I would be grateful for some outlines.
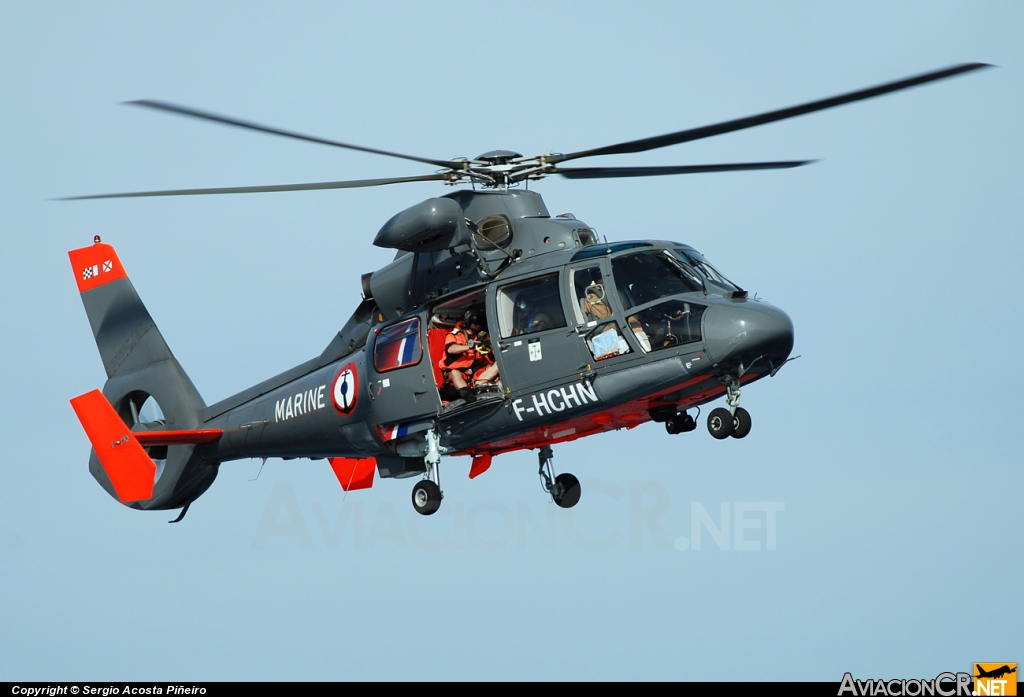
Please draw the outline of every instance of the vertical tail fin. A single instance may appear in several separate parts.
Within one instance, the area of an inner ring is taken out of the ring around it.
[[[129,430],[187,430],[199,427],[205,403],[192,382],[175,358],[128,277],[113,247],[102,243],[97,235],[93,245],[69,252],[72,268],[108,379],[103,389],[103,395]],[[90,459],[90,471],[100,484],[113,496],[136,508],[149,509],[179,508],[195,499],[209,487],[216,475],[217,463],[206,461],[195,452],[196,444],[177,444],[149,450],[149,457],[157,469],[151,497],[131,503],[122,498],[94,450]],[[151,399],[157,403],[160,416],[150,423],[141,423],[142,407]]]
[[[102,243],[96,238],[96,243],[91,246],[71,251],[69,255],[81,295],[108,378],[133,371],[162,360],[175,360],[167,345],[130,281],[113,247]]]

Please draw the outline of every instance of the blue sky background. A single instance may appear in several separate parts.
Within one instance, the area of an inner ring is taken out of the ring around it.
[[[155,3],[6,3],[0,5],[0,234],[3,344],[0,519],[0,675],[2,680],[359,679],[811,679],[929,677],[979,661],[1024,661],[1021,626],[1021,307],[1024,7],[1012,2],[700,3]],[[556,508],[537,485],[535,452],[509,454],[471,483],[465,458],[443,462],[446,502],[434,518],[420,519],[409,506],[410,481],[385,481],[345,497],[325,462],[270,460],[257,481],[258,461],[230,463],[180,526],[166,525],[174,512],[139,513],[113,502],[87,473],[88,443],[67,400],[103,384],[104,376],[65,253],[100,236],[112,243],[167,340],[209,404],[319,353],[356,306],[360,274],[383,266],[392,256],[369,242],[396,211],[447,190],[432,183],[353,191],[66,203],[49,198],[103,192],[401,176],[430,172],[416,163],[316,146],[117,105],[126,99],[159,98],[339,140],[430,157],[472,156],[494,148],[566,152],[702,125],[815,99],[967,61],[986,61],[1002,67],[802,118],[644,154],[580,162],[587,165],[644,165],[822,158],[801,170],[592,182],[549,179],[536,186],[553,213],[572,212],[612,240],[668,237],[693,244],[729,276],[792,315],[800,360],[743,391],[755,425],[745,441],[715,442],[704,429],[675,437],[654,423],[557,447],[555,466],[583,479],[584,499],[572,512]],[[768,550],[768,515],[752,511],[737,550],[734,513],[745,501],[777,506],[775,550]],[[733,533],[716,543],[705,526],[694,550],[691,517],[704,511],[718,524],[725,503]]]

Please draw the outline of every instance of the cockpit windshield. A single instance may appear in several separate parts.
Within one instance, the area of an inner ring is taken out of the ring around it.
[[[741,291],[739,287],[727,279],[698,253],[692,249],[686,248],[676,248],[672,250],[679,258],[697,270],[709,280],[718,285],[732,292]]]
[[[703,283],[694,271],[664,250],[632,252],[612,259],[613,274],[622,304],[627,309],[649,303],[665,297],[703,290]]]

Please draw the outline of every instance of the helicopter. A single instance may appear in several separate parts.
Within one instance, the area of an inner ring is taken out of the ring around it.
[[[709,410],[705,425],[714,439],[745,438],[753,422],[741,403],[741,387],[778,373],[793,358],[794,326],[787,314],[733,283],[690,244],[665,240],[608,241],[571,214],[553,216],[530,183],[555,174],[570,179],[623,178],[800,167],[813,160],[642,167],[565,167],[564,163],[583,158],[643,152],[754,127],[870,98],[989,67],[984,62],[963,64],[783,109],[653,137],[573,152],[525,156],[510,150],[492,150],[475,158],[433,159],[334,141],[160,101],[142,100],[127,104],[259,132],[431,165],[439,171],[415,176],[282,185],[148,191],[70,197],[62,200],[253,193],[356,188],[429,181],[465,186],[400,211],[381,227],[372,244],[396,251],[393,262],[361,277],[362,299],[321,355],[209,406],[174,356],[132,284],[114,248],[96,236],[91,245],[68,252],[78,287],[108,379],[103,387],[70,400],[91,444],[89,472],[112,497],[135,510],[180,510],[176,523],[212,484],[222,463],[242,459],[326,459],[345,491],[369,488],[375,479],[415,478],[411,504],[422,515],[434,514],[442,502],[441,456],[471,456],[470,479],[486,472],[497,454],[536,448],[541,484],[557,506],[571,509],[582,497],[578,477],[554,470],[552,446],[607,431],[658,421],[672,435],[696,430],[701,407],[725,396],[725,405]]]

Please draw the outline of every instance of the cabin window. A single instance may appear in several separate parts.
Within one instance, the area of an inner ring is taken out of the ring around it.
[[[625,254],[612,260],[613,272],[620,297],[626,309],[652,302],[664,297],[703,290],[703,284],[693,271],[676,259],[661,251],[656,251]]]
[[[373,359],[375,371],[381,373],[419,363],[422,356],[422,349],[420,337],[420,320],[418,316],[387,327],[381,330],[375,343]]]
[[[501,338],[538,332],[567,326],[558,287],[558,272],[507,285],[497,291],[497,301]]]

